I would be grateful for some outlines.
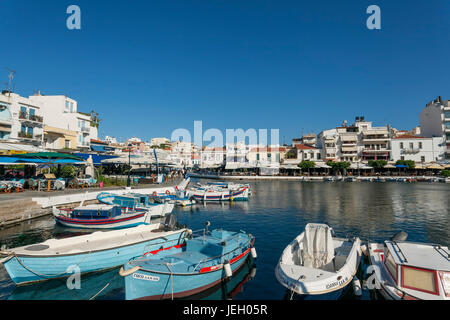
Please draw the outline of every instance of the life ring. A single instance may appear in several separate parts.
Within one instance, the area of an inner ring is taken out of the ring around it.
[[[165,194],[169,195],[171,193],[169,192],[171,191],[167,190],[166,189]]]
[[[157,192],[155,190],[153,193],[153,196],[157,196]]]

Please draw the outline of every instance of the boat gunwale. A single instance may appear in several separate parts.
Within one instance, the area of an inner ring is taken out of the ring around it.
[[[205,274],[223,269],[224,264],[220,263],[221,264],[214,265],[209,267],[218,267],[216,269],[200,272],[201,269],[198,270],[198,272],[186,273],[176,273],[172,272],[156,271],[148,269],[142,268],[142,267],[138,270],[136,272],[142,271],[151,273],[168,275],[189,276]],[[245,244],[238,247],[222,255],[208,258],[209,259],[203,262],[203,263],[209,260],[220,258],[235,251],[240,248],[246,248],[241,254],[236,257],[240,257],[229,264],[233,264],[239,261],[249,254],[251,249],[253,246],[255,238],[254,236],[251,236],[249,240]],[[200,261],[196,267],[198,267],[202,262]],[[165,265],[163,262],[157,265]],[[134,263],[137,260],[133,260]]]
[[[134,242],[126,244],[113,247],[110,247],[102,249],[92,250],[80,252],[63,254],[57,254],[39,255],[21,254],[17,254],[11,249],[15,256],[19,257],[38,258],[39,258],[62,257],[94,253],[98,252],[111,250],[126,247],[128,246],[140,244],[144,242],[165,238],[166,237],[162,236],[158,237],[149,239],[145,239],[138,242]],[[176,234],[178,230],[161,232],[166,234],[167,235]],[[187,228],[183,228],[179,230],[186,230],[183,232],[185,232],[189,229]],[[175,239],[173,240],[168,240],[165,242],[176,241]],[[181,231],[180,236],[183,234]],[[150,232],[154,232],[152,229]],[[178,241],[179,241],[181,237],[179,237]],[[26,247],[31,246],[30,244]],[[66,238],[64,239],[68,239],[70,238]],[[166,243],[162,242],[160,243]]]

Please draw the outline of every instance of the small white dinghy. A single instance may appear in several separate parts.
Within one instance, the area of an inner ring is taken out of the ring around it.
[[[275,271],[275,275],[280,283],[293,292],[303,295],[315,295],[324,294],[338,290],[345,287],[350,284],[357,271],[360,262],[361,252],[360,246],[361,242],[359,238],[348,239],[332,237],[332,228],[325,224],[313,224],[311,223],[306,225],[305,230],[287,246],[283,252]]]

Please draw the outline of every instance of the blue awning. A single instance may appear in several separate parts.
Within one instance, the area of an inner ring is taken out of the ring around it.
[[[398,168],[406,168],[409,166],[405,165],[402,165],[400,164],[395,166]]]
[[[75,155],[84,159],[85,160],[86,160],[90,157],[88,156],[92,156],[93,164],[96,165],[100,165],[102,164],[101,161],[107,159],[117,158],[119,156],[111,155],[101,155],[93,153],[92,154],[88,153],[76,153]]]

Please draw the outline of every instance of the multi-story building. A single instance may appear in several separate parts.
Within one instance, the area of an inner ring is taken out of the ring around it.
[[[421,111],[420,116],[420,123],[421,135],[425,137],[443,137],[446,146],[445,155],[445,159],[448,160],[450,159],[450,100],[443,100],[442,97],[438,97],[438,98],[428,103],[425,108]]]
[[[170,157],[171,161],[183,167],[192,167],[197,164],[198,166],[200,163],[201,156],[200,152],[200,148],[192,143],[190,142],[179,141],[175,142],[172,142],[171,151],[171,155]]]
[[[343,122],[342,126],[327,130],[322,131],[318,136],[318,142],[317,146],[322,150],[322,157],[324,161],[335,160],[341,161],[356,162],[362,160],[371,160],[384,159],[389,160],[390,156],[390,142],[392,134],[389,126],[377,127],[373,127],[371,122],[365,121],[364,117],[356,117],[354,124],[348,125],[347,121]]]
[[[0,141],[12,143],[11,151],[37,151],[42,147],[43,141],[43,112],[41,104],[12,92],[4,91],[0,95]]]
[[[93,121],[92,115],[87,113],[79,112],[77,101],[64,95],[43,95],[39,92],[29,97],[29,100],[41,106],[42,113],[44,120],[44,129],[43,146],[47,149],[57,150],[62,149],[77,150],[90,150],[90,139],[98,140],[98,122]]]
[[[296,138],[292,139],[292,146],[294,146],[294,147],[299,144],[305,145],[309,145],[315,147],[316,147],[317,142],[317,138],[315,134],[313,133],[309,133],[311,134],[302,135],[302,137],[300,138]]]
[[[411,135],[400,135],[391,140],[391,161],[404,160],[411,160],[417,162],[429,162],[442,161],[445,156],[445,145],[443,137],[434,137],[428,138]]]
[[[222,147],[208,147],[204,146],[202,149],[201,154],[201,166],[204,168],[221,166],[225,164],[226,152],[226,148]]]
[[[255,165],[261,164],[280,163],[281,159],[281,154],[286,152],[286,147],[274,146],[270,146],[266,147],[252,147],[248,154],[248,163]]]

